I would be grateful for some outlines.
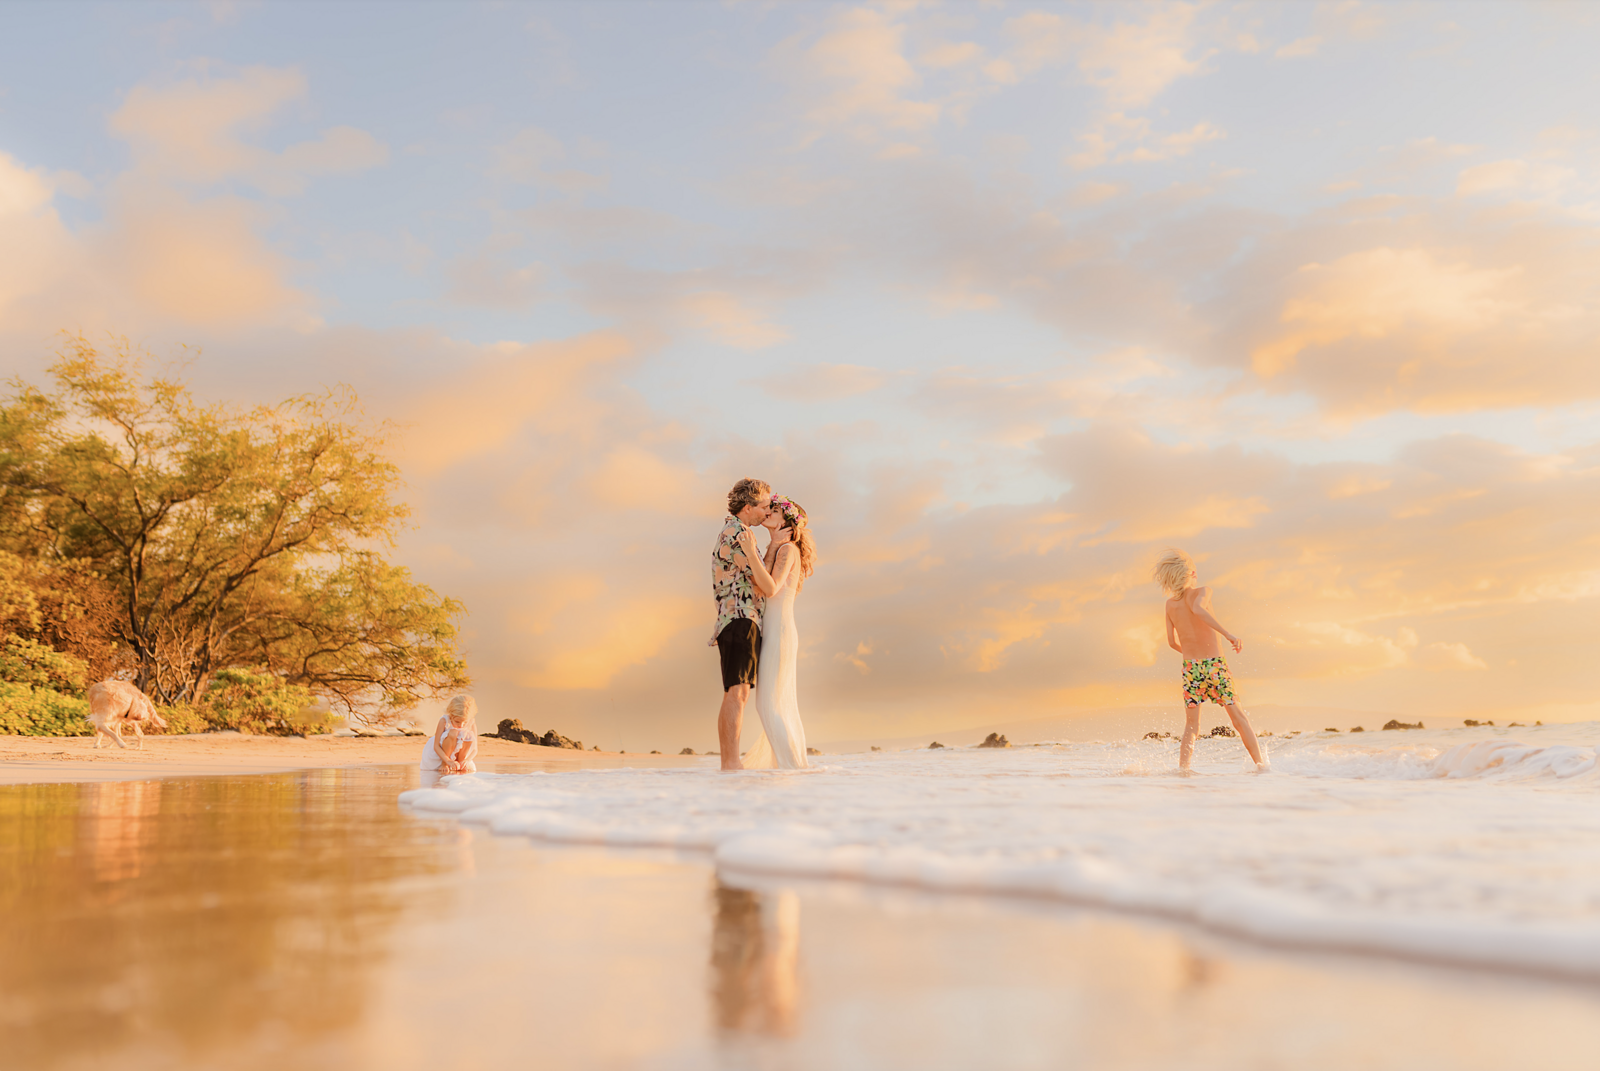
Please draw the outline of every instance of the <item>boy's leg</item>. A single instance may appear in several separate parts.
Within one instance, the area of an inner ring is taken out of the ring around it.
[[[1236,701],[1228,704],[1225,708],[1249,755],[1259,768],[1262,764],[1262,757],[1257,739],[1247,715]]]
[[[1186,771],[1190,769],[1195,741],[1198,735],[1199,721],[1199,705],[1194,703],[1186,703],[1185,714],[1185,723],[1180,746],[1180,770]]]

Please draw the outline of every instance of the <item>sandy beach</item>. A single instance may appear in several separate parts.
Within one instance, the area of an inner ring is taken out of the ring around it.
[[[0,784],[24,784],[142,780],[178,777],[272,773],[315,768],[417,764],[423,745],[422,737],[369,737],[355,736],[271,737],[222,732],[171,736],[147,735],[142,749],[104,745],[96,751],[93,737],[0,736]],[[482,737],[477,765],[481,771],[519,772],[627,767],[690,766],[711,761],[704,757],[614,753],[553,748]]]

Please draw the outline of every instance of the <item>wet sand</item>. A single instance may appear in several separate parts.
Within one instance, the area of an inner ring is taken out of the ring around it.
[[[1600,1039],[1600,990],[1356,957],[1292,955],[1128,917],[1013,900],[932,895],[830,882],[755,881],[717,872],[706,856],[555,847],[407,813],[394,797],[419,781],[415,768],[396,766],[138,782],[0,786],[0,1013],[11,1063],[35,1069],[435,1069],[443,1067],[913,1069],[1357,1068],[1590,1068]]]
[[[423,747],[424,737],[364,737],[323,735],[306,738],[255,736],[229,732],[185,735],[147,735],[142,749],[120,749],[108,742],[96,751],[93,737],[0,736],[0,785],[10,784],[117,781],[227,774],[273,773],[312,768],[418,764]],[[716,760],[704,757],[623,754],[555,748],[480,737],[479,771],[516,772],[630,766],[664,766],[710,764]]]

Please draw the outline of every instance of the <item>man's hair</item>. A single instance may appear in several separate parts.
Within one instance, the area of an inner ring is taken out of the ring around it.
[[[767,502],[771,496],[770,486],[763,481],[751,478],[745,478],[737,482],[730,491],[728,497],[728,512],[736,517],[745,508],[751,505]]]
[[[1175,595],[1183,591],[1189,585],[1189,574],[1194,564],[1191,558],[1182,551],[1174,548],[1169,550],[1157,563],[1153,572],[1153,578],[1169,593]]]

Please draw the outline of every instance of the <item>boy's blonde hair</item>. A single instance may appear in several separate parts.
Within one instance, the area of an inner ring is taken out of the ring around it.
[[[462,716],[475,726],[476,722],[477,705],[474,698],[468,695],[458,695],[449,700],[445,708],[446,717],[457,716]]]
[[[1172,547],[1157,563],[1153,572],[1153,577],[1168,594],[1177,595],[1189,586],[1190,573],[1194,567],[1193,560],[1184,552]]]

